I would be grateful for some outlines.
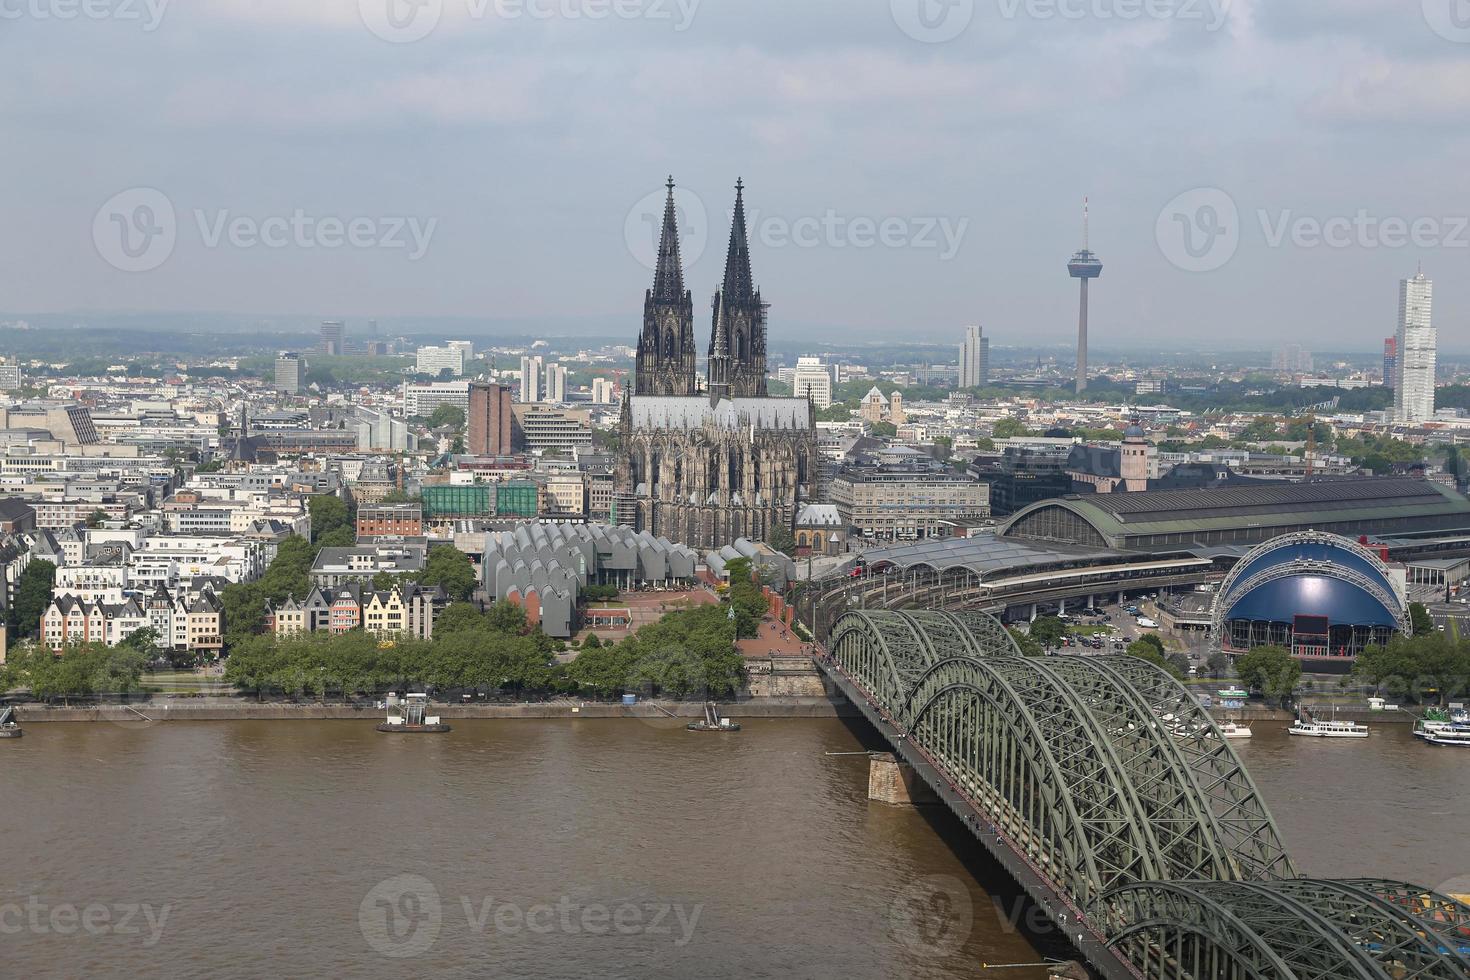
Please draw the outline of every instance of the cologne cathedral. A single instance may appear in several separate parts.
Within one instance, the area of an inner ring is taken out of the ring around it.
[[[714,297],[704,385],[697,376],[692,295],[684,284],[672,182],[670,178],[653,286],[646,294],[633,394],[623,400],[620,428],[622,452],[618,469],[618,522],[701,549],[719,548],[742,537],[763,541],[776,526],[791,529],[799,503],[815,500],[819,467],[814,406],[805,398],[768,396],[766,378],[766,307],[752,277],[742,184],[738,184],[724,279]]]

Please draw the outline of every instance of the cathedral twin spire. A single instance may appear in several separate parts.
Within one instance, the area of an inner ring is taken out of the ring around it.
[[[737,193],[723,282],[714,296],[708,370],[708,391],[712,404],[725,397],[765,397],[766,309],[752,281],[742,182],[736,182]],[[673,191],[675,184],[670,176],[653,286],[645,298],[644,327],[638,350],[635,393],[639,395],[686,395],[697,393],[692,332],[692,299],[684,284],[678,238],[677,215]]]

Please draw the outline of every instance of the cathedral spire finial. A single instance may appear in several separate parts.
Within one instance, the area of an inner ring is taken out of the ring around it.
[[[674,195],[675,184],[671,174],[667,181],[667,196],[659,244],[653,291],[653,298],[657,301],[676,302],[683,298],[685,292],[682,272],[677,221],[677,212]]]
[[[723,290],[727,298],[735,299],[749,297],[754,291],[750,260],[745,211],[743,201],[743,179],[738,179],[736,186],[737,193],[732,222],[731,234],[723,283]]]

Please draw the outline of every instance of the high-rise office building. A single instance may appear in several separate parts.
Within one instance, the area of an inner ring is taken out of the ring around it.
[[[467,368],[475,358],[474,342],[466,340],[451,340],[446,342],[446,346],[460,349],[463,353],[463,363]]]
[[[1432,320],[1433,282],[1424,275],[1421,267],[1414,278],[1401,280],[1398,325],[1396,337],[1395,396],[1395,417],[1400,422],[1417,422],[1432,419],[1435,411],[1435,380],[1437,349],[1437,333]]]
[[[545,383],[541,399],[553,403],[563,403],[566,399],[566,391],[567,369],[559,363],[550,363],[545,366]]]
[[[960,388],[971,388],[985,386],[989,381],[989,339],[984,337],[982,327],[975,325],[965,327],[964,338],[959,348],[959,372],[958,379]]]
[[[0,361],[0,390],[9,391],[19,389],[22,385],[22,372],[18,361]]]
[[[467,418],[467,450],[476,455],[505,455],[513,452],[513,419],[511,390],[504,385],[475,383],[470,388]]]
[[[345,324],[341,321],[329,321],[322,321],[320,328],[321,332],[320,349],[321,353],[328,355],[341,355],[345,353]]]
[[[1383,346],[1383,385],[1391,387],[1396,386],[1397,349],[1397,336],[1385,338]]]
[[[790,373],[790,383],[794,397],[810,398],[815,407],[822,409],[830,407],[832,399],[832,377],[830,369],[818,356],[800,356],[796,366]]]
[[[542,386],[544,366],[544,359],[539,355],[521,357],[519,401],[523,403],[534,403],[542,400]]]
[[[462,348],[451,346],[430,346],[418,348],[416,354],[416,373],[436,376],[446,369],[456,378],[464,374],[464,353]]]
[[[294,352],[280,352],[275,363],[275,386],[278,391],[291,395],[299,395],[304,387],[304,372],[305,366],[299,354]]]

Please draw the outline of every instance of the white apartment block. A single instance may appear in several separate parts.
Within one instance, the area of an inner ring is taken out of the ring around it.
[[[437,375],[447,368],[455,378],[464,374],[465,352],[462,347],[449,346],[436,347],[419,347],[416,353],[416,372],[420,374]]]

